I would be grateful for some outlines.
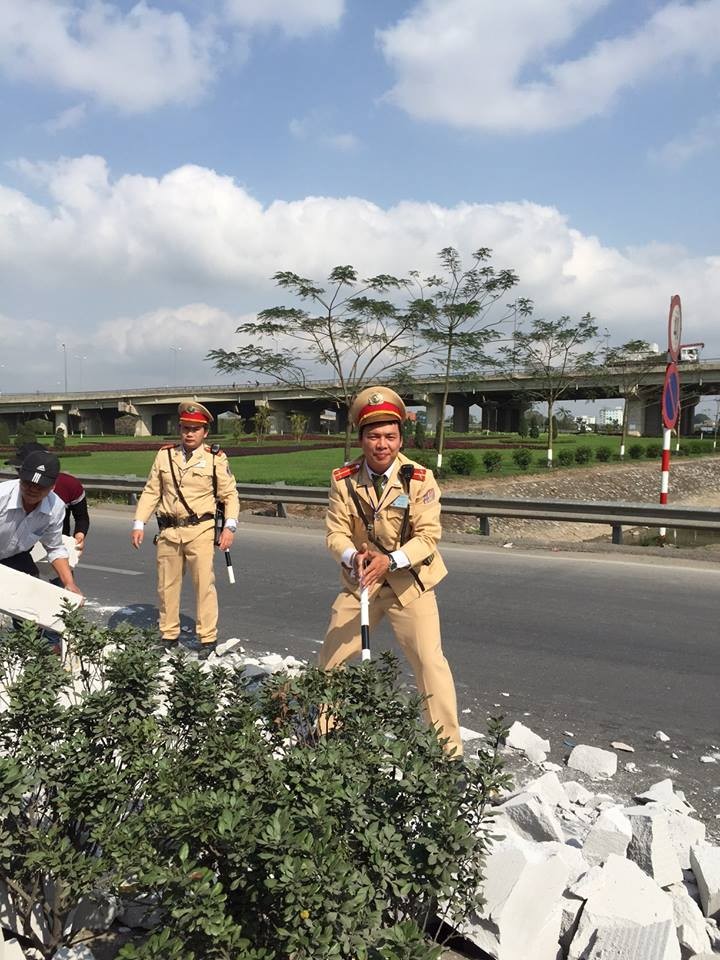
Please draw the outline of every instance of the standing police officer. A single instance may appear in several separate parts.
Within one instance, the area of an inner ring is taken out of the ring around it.
[[[180,597],[184,568],[188,567],[196,595],[196,633],[202,646],[200,656],[205,659],[214,648],[217,638],[218,607],[213,566],[215,539],[215,513],[218,502],[224,506],[224,525],[217,546],[224,551],[231,547],[238,520],[239,504],[235,481],[226,454],[204,443],[213,417],[203,405],[191,400],[184,400],[179,404],[180,444],[167,444],[158,452],[136,510],[132,539],[133,547],[139,548],[144,539],[144,525],[156,509],[160,531],[156,539],[157,547],[159,609],[159,627],[163,643],[170,645],[178,641],[180,632]]]
[[[350,408],[351,421],[358,429],[363,455],[352,463],[333,471],[326,525],[328,548],[341,566],[343,588],[333,604],[330,623],[319,658],[321,667],[328,669],[340,666],[361,651],[360,604],[360,581],[370,589],[369,613],[371,630],[386,615],[398,641],[413,668],[419,692],[427,697],[425,708],[428,721],[437,728],[449,751],[460,757],[462,750],[453,677],[441,646],[440,626],[434,586],[448,573],[436,546],[441,536],[440,513],[440,491],[432,473],[399,453],[402,442],[401,426],[406,414],[404,403],[396,393],[384,387],[372,387],[360,392]]]

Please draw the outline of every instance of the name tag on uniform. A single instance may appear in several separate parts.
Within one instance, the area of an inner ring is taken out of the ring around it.
[[[207,465],[205,459],[201,459],[194,464],[194,466],[199,468],[203,468]]]
[[[408,507],[409,503],[409,499],[407,495],[403,494],[397,497],[394,501],[388,505],[395,508],[404,509]]]

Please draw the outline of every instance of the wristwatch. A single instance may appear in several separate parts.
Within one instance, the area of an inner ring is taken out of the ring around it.
[[[397,563],[394,557],[390,554],[389,561],[388,572],[394,572],[397,568]]]

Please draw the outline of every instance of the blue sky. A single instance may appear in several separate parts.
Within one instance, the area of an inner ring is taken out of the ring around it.
[[[321,277],[336,263],[353,262],[363,273],[433,270],[435,252],[450,243],[466,254],[481,245],[493,248],[498,266],[512,266],[520,276],[519,294],[532,297],[543,316],[592,312],[617,343],[636,335],[663,344],[669,299],[676,291],[683,297],[686,341],[704,340],[708,356],[720,356],[716,305],[720,297],[717,175],[720,143],[720,0],[512,0],[222,0],[131,3],[78,0],[4,0],[0,8],[0,281],[0,330],[4,345],[2,391],[56,387],[63,353],[68,354],[71,386],[123,385],[210,382],[216,377],[202,357],[210,346],[232,345],[236,323],[281,299],[269,279],[278,268]]]

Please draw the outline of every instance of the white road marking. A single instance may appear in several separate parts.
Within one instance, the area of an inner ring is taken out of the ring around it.
[[[120,568],[116,568],[88,563],[82,563],[78,569],[81,571],[87,569],[133,576],[139,576],[143,574],[143,571],[131,570]]]

